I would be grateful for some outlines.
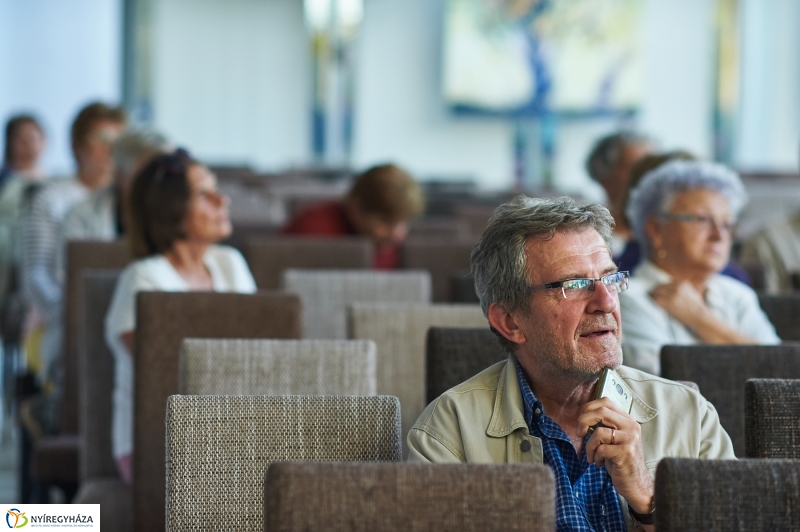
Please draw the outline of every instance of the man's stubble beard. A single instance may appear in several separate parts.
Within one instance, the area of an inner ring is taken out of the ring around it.
[[[548,335],[536,336],[530,344],[531,348],[529,355],[532,363],[539,365],[541,369],[548,373],[566,380],[579,382],[597,379],[605,366],[615,370],[622,362],[622,354],[619,329],[603,341],[603,350],[597,354],[582,352],[579,339],[574,343],[556,340]]]

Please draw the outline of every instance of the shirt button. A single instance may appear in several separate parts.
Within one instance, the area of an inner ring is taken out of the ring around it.
[[[541,410],[540,408],[536,408],[534,411],[535,415],[539,416],[540,414],[541,416]]]
[[[575,493],[575,497],[578,498],[579,498],[579,492],[576,491]]]
[[[523,440],[520,445],[520,450],[523,452],[529,452],[531,448],[531,442],[527,440]]]

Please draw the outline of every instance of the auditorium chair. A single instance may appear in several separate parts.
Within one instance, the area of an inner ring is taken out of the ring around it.
[[[788,459],[800,459],[800,379],[749,379],[745,386],[745,419],[746,453],[748,457],[757,458]]]
[[[233,339],[185,339],[181,346],[179,373],[179,393],[189,395],[376,395],[376,347],[374,342],[359,340],[255,340]]]
[[[428,271],[431,275],[432,285],[432,302],[445,303],[454,301],[454,295],[451,284],[451,277],[457,272],[468,270],[470,266],[470,257],[474,242],[470,240],[460,240],[440,238],[409,237],[401,247],[401,261],[403,268]]]
[[[720,422],[732,440],[737,457],[745,457],[745,437],[744,404],[745,382],[751,378],[800,378],[800,345],[784,344],[771,346],[747,345],[711,345],[663,346],[661,353],[662,376],[669,379],[691,381],[698,385],[700,393],[713,404],[719,415]]]
[[[79,479],[78,394],[78,341],[77,334],[79,319],[77,304],[82,272],[87,269],[117,269],[125,267],[132,259],[127,241],[71,241],[67,243],[65,266],[66,273],[63,295],[62,338],[63,384],[59,415],[59,430],[57,434],[43,437],[35,441],[31,451],[30,480],[39,484],[45,496],[49,485],[60,486],[66,491],[68,500],[74,495]]]
[[[403,435],[407,433],[426,406],[425,358],[426,338],[428,329],[433,326],[448,327],[487,327],[486,319],[477,305],[384,303],[369,303],[360,302],[351,304],[349,312],[349,329],[351,338],[376,341],[378,358],[378,393],[398,397],[402,405]]]
[[[429,403],[446,391],[476,375],[493,364],[507,359],[508,355],[500,345],[497,337],[486,324],[483,328],[474,328],[430,327],[427,334],[426,345],[426,402]]]
[[[555,479],[550,468],[542,464],[473,464],[345,463],[283,462],[272,465],[267,472],[264,488],[264,530],[271,532],[299,532],[309,530],[347,530],[353,532],[403,532],[407,531],[480,532],[492,530],[538,532],[556,531]]]
[[[80,468],[80,488],[73,502],[77,504],[101,504],[103,530],[113,532],[128,532],[132,530],[132,517],[133,505],[131,489],[120,478],[112,453],[111,435],[114,376],[114,360],[105,340],[105,316],[111,301],[119,274],[119,270],[86,270],[82,276],[82,289],[79,293],[78,304],[80,311],[78,380],[80,392],[79,402]]]
[[[800,519],[800,460],[718,460],[663,458],[657,467],[655,482],[655,524],[657,532],[709,532],[797,530]]]
[[[338,237],[334,238],[283,236],[275,236],[270,238],[251,239],[245,245],[244,254],[257,285],[262,290],[280,289],[284,270],[291,268],[318,269],[371,269],[374,259],[374,251],[372,243],[367,238],[357,237]]]
[[[475,291],[474,279],[468,270],[463,270],[458,272],[454,272],[450,277],[450,283],[452,294],[452,300],[456,303],[479,303],[480,301]]]
[[[347,305],[354,302],[382,302],[429,303],[431,295],[430,273],[422,271],[368,271],[346,270],[301,270],[289,269],[284,272],[283,288],[288,292],[298,294],[303,302],[303,326],[304,338],[317,339],[347,339]]]
[[[800,293],[787,294],[781,295],[772,295],[759,293],[759,302],[761,307],[774,327],[778,336],[784,341],[800,341],[800,321],[797,316],[800,316]]]
[[[270,292],[247,294],[208,292],[142,292],[137,295],[137,327],[135,331],[134,429],[133,478],[134,506],[134,529],[138,532],[156,532],[164,529],[165,479],[165,427],[164,423],[167,397],[178,392],[178,365],[181,342],[185,338],[257,338],[296,339],[301,337],[300,300],[295,295]]]
[[[472,237],[469,225],[466,221],[452,217],[444,216],[430,216],[412,219],[408,225],[408,238],[415,238],[419,237],[430,238],[445,238],[451,240],[458,240],[471,239]]]
[[[203,531],[226,530],[247,532],[264,530],[264,484],[266,471],[273,461],[345,461],[368,462],[401,460],[400,408],[397,398],[382,396],[198,396],[176,395],[169,398],[167,406],[166,506],[168,531]],[[302,504],[308,512],[316,501],[306,500]],[[326,525],[323,530],[336,530]]]
[[[488,224],[489,219],[496,208],[502,201],[496,203],[488,204],[465,204],[453,206],[454,215],[459,219],[463,220],[469,225],[471,233],[476,239],[480,237]]]

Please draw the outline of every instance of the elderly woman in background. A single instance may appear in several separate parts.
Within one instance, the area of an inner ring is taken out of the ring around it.
[[[106,317],[106,339],[115,359],[115,381],[113,401],[112,443],[114,456],[123,480],[130,484],[133,443],[133,400],[135,309],[136,294],[140,291],[216,291],[250,293],[257,291],[255,283],[246,263],[240,253],[232,248],[214,245],[229,236],[232,230],[228,214],[228,198],[218,192],[215,175],[181,149],[173,153],[156,156],[134,179],[129,196],[130,222],[129,235],[136,260],[122,272]]]
[[[668,344],[772,344],[780,342],[773,327],[760,308],[755,292],[741,282],[719,274],[728,262],[737,216],[747,200],[739,175],[722,166],[709,162],[672,161],[648,173],[631,193],[627,214],[646,261],[641,264],[631,279],[629,290],[620,295],[623,325],[623,350],[626,365],[656,374],[660,373],[660,348]]]

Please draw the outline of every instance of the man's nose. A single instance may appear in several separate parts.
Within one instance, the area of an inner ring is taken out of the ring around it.
[[[619,304],[618,294],[616,288],[605,284],[598,280],[594,284],[594,289],[591,296],[588,301],[587,306],[587,312],[592,313],[599,312],[607,314],[615,311]]]

